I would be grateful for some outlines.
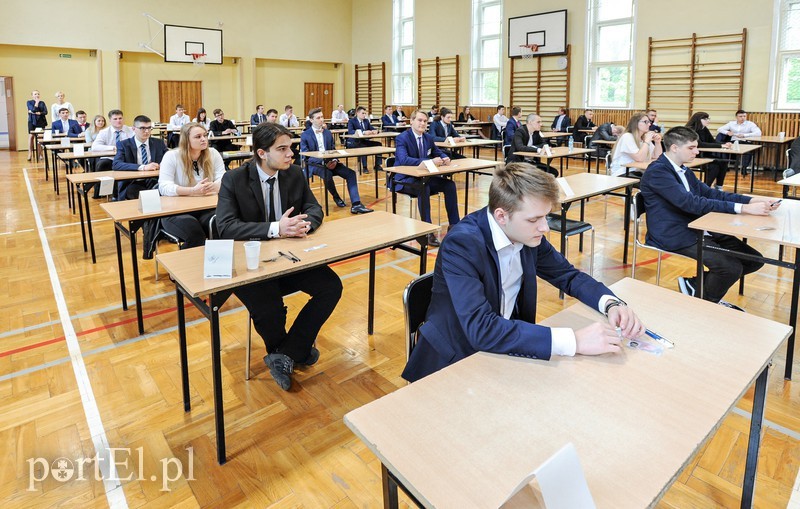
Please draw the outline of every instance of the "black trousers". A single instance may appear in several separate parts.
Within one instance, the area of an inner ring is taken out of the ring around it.
[[[337,274],[327,266],[323,266],[286,276],[238,288],[234,292],[251,314],[255,328],[264,341],[268,353],[280,353],[288,356],[297,362],[301,362],[307,358],[320,330],[335,308],[342,294],[342,284]],[[287,307],[283,304],[283,296],[299,291],[312,296],[301,310],[288,332],[286,330]]]
[[[716,185],[723,186],[728,169],[728,165],[726,161],[719,160],[715,160],[707,165],[704,181],[708,186]]]
[[[183,249],[186,249],[194,247],[203,246],[208,236],[208,228],[211,217],[216,213],[214,208],[210,210],[202,210],[174,216],[169,216],[161,218],[161,223],[164,230],[184,241]]]
[[[765,263],[742,259],[722,253],[711,251],[705,251],[703,257],[704,266],[708,268],[704,275],[704,300],[718,302],[723,298],[730,287],[743,275],[749,274],[760,269]],[[711,238],[706,237],[705,241],[707,245],[717,246],[729,250],[760,256],[759,252],[734,236],[711,233]],[[697,260],[697,243],[690,246],[675,251],[675,252]]]

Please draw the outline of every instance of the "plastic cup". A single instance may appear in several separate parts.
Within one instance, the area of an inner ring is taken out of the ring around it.
[[[256,270],[259,266],[259,262],[261,245],[261,241],[249,241],[244,243],[245,254],[246,260],[247,270]]]
[[[779,138],[782,139],[785,137],[785,132],[779,132],[778,135]]]

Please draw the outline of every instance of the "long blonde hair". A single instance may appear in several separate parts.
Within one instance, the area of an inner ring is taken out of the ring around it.
[[[86,130],[88,132],[93,136],[97,134],[101,130],[107,127],[107,123],[105,117],[102,115],[96,115],[93,119],[90,125]],[[103,120],[103,128],[96,128],[96,122],[99,118]]]
[[[208,133],[206,129],[201,123],[191,122],[182,126],[180,133],[179,146],[178,144],[179,157],[183,167],[183,172],[186,177],[190,187],[197,183],[194,173],[194,167],[193,160],[190,155],[190,131],[194,128],[202,129],[204,133]],[[197,161],[197,165],[200,171],[199,173],[210,182],[213,182],[214,171],[211,157],[210,148],[201,151]]]
[[[622,137],[626,133],[631,133],[638,149],[640,149],[643,143],[642,139],[643,135],[639,134],[638,124],[642,118],[647,116],[646,112],[642,111],[634,114],[629,120],[623,134],[618,137],[611,149],[612,159],[616,154],[617,145]]]

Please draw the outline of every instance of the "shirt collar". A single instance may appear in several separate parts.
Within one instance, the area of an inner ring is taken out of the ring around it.
[[[670,158],[665,156],[672,166],[674,171],[679,175],[683,175],[685,172],[685,168],[682,167],[675,164]]]
[[[491,212],[487,207],[487,215],[495,251],[499,252],[504,249],[514,245],[514,251],[519,251],[522,247],[522,243],[512,243],[505,233],[502,230],[500,226],[496,221]]]
[[[258,163],[256,163],[257,173],[258,171],[259,178],[261,182],[265,182],[270,178],[271,178],[267,173],[263,171]],[[277,171],[274,176],[275,177],[277,178]]]

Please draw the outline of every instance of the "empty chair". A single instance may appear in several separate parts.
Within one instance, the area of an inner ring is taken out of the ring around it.
[[[408,360],[417,340],[417,331],[424,321],[429,306],[431,301],[432,294],[433,272],[419,276],[411,281],[406,287],[403,294],[403,302],[405,318],[406,340],[406,353]]]

